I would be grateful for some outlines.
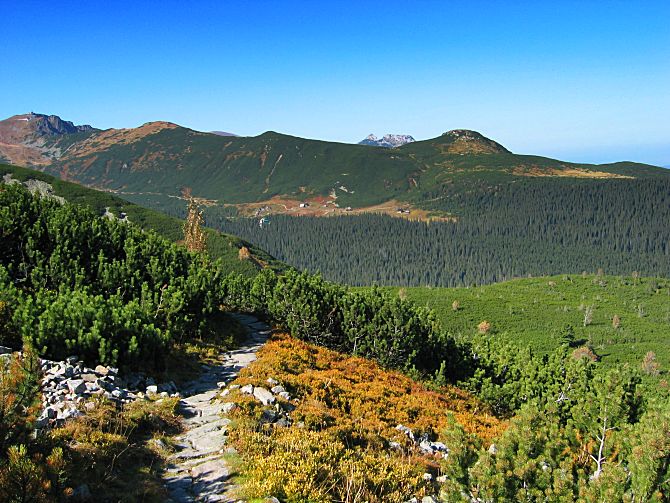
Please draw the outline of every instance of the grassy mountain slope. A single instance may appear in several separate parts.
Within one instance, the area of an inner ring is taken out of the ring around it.
[[[435,310],[443,325],[449,332],[467,337],[477,333],[479,323],[485,320],[491,324],[491,337],[510,339],[544,353],[554,350],[560,343],[562,334],[569,324],[574,330],[576,344],[589,342],[606,365],[628,362],[637,367],[648,351],[653,351],[664,369],[670,367],[670,281],[663,279],[587,275],[567,276],[557,276],[516,280],[473,288],[403,288],[401,294],[411,300]],[[592,320],[585,325],[585,314],[592,307]],[[620,319],[620,326],[614,329],[613,320],[616,314]],[[459,306],[454,310],[454,301]]]
[[[44,181],[52,186],[54,195],[62,197],[69,202],[90,207],[99,214],[103,214],[107,207],[112,214],[117,216],[122,212],[126,213],[129,220],[140,227],[152,229],[172,241],[177,241],[183,238],[182,221],[153,210],[131,203],[111,194],[90,189],[74,183],[63,181],[47,174],[24,168],[4,164],[0,164],[0,178],[10,173],[12,178],[23,182],[31,179]],[[249,275],[255,274],[258,269],[255,261],[239,260],[239,251],[242,246],[249,248],[253,257],[274,267],[280,267],[281,264],[266,253],[250,244],[238,238],[208,229],[208,251],[212,257],[222,259],[229,270]],[[180,201],[185,206],[186,202]]]
[[[272,208],[273,212],[288,212],[286,200],[313,201],[311,213],[329,203],[331,212],[344,211],[344,207],[379,209],[374,207],[381,204],[410,204],[417,208],[453,212],[460,208],[451,204],[450,197],[454,194],[488,191],[510,184],[546,185],[558,179],[591,184],[610,178],[669,177],[670,173],[661,168],[631,162],[600,165],[576,164],[540,157],[513,154],[504,147],[474,131],[454,130],[433,139],[411,143],[394,149],[311,140],[270,132],[253,137],[226,137],[196,131],[167,122],[152,122],[133,129],[90,130],[35,138],[36,132],[26,136],[4,135],[0,126],[0,142],[12,144],[14,149],[29,149],[32,156],[24,155],[25,161],[60,177],[137,198],[150,197],[149,205],[157,207],[174,205],[172,198],[187,190],[218,205],[258,202],[281,198],[286,199]],[[16,120],[12,118],[0,123],[7,131]],[[249,208],[233,207],[243,212]]]

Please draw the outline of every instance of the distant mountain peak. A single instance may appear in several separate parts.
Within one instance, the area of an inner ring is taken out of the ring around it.
[[[394,134],[386,134],[379,140],[374,134],[370,134],[358,144],[365,145],[376,146],[388,148],[395,148],[416,141],[411,135]]]
[[[503,153],[510,153],[510,151],[500,144],[484,136],[480,133],[476,131],[465,129],[455,129],[446,132],[434,140],[435,144],[445,153],[460,154],[480,154]]]
[[[76,125],[69,121],[62,120],[59,116],[42,114],[31,112],[26,114],[16,115],[4,120],[0,120],[0,158],[16,164],[35,165],[46,164],[54,153],[45,147],[45,143],[55,140],[62,136],[78,133],[99,131],[89,125]]]
[[[56,136],[66,134],[71,134],[81,132],[94,131],[93,127],[89,125],[76,125],[72,122],[63,120],[57,115],[48,115],[31,112],[27,114],[13,116],[6,120],[10,124],[19,125],[20,128],[28,130],[38,136]]]

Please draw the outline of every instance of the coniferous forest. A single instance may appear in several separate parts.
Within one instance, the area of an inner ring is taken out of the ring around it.
[[[249,240],[290,265],[314,272],[321,272],[327,279],[353,285],[438,286],[457,286],[498,282],[516,277],[603,270],[610,274],[629,274],[633,271],[652,276],[669,276],[670,269],[670,180],[654,179],[650,180],[608,180],[597,183],[556,182],[551,184],[499,187],[494,190],[450,196],[448,206],[457,216],[457,222],[419,222],[379,215],[346,216],[325,218],[271,216],[266,225],[260,226],[258,219],[230,218],[219,216],[214,208],[208,208],[206,214],[208,225]]]

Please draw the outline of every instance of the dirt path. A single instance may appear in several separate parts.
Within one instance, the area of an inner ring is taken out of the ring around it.
[[[176,503],[189,502],[235,502],[240,500],[235,495],[236,486],[230,481],[231,471],[223,456],[227,437],[226,433],[230,420],[225,417],[226,412],[224,403],[213,401],[222,387],[237,377],[238,372],[256,359],[256,351],[264,344],[270,333],[270,327],[252,316],[236,314],[235,318],[247,327],[250,333],[247,342],[236,350],[229,352],[221,365],[207,367],[205,374],[182,389],[181,412],[184,416],[185,432],[176,438],[179,450],[170,460],[163,477],[172,502]]]

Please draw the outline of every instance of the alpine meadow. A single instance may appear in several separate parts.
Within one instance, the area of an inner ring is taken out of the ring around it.
[[[48,2],[1,4],[6,44],[0,91],[0,503],[323,503],[670,502],[670,105],[670,7],[663,2],[467,3],[290,2],[232,2],[80,4],[65,9]]]

